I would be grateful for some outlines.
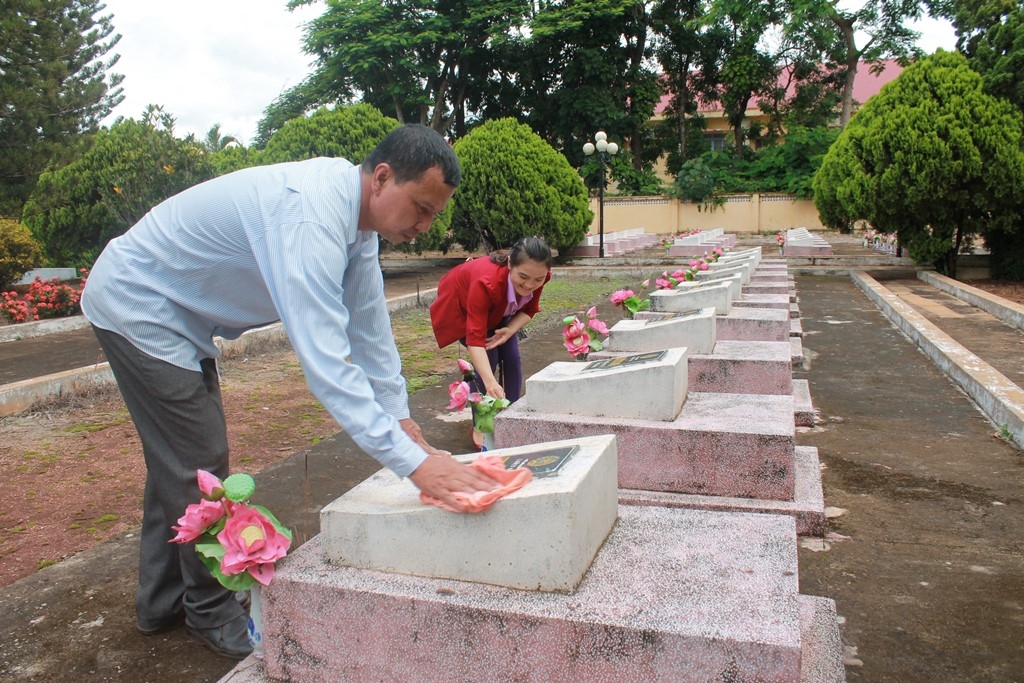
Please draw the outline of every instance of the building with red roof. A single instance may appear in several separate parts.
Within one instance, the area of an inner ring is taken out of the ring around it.
[[[871,97],[879,92],[882,86],[898,77],[903,69],[896,60],[888,59],[879,62],[877,73],[873,73],[872,65],[865,62],[860,63],[855,77],[853,89],[854,111]],[[704,117],[707,124],[704,134],[712,150],[723,150],[732,138],[732,132],[720,101],[699,102],[698,113]],[[758,96],[750,99],[747,105],[745,120],[749,123],[768,123],[768,117],[758,106]],[[666,93],[662,97],[655,109],[654,117],[657,121],[662,118],[672,96]],[[795,85],[789,78],[787,71],[779,75],[779,87],[785,86],[787,90],[787,98],[794,94]],[[838,112],[835,125],[838,125]]]

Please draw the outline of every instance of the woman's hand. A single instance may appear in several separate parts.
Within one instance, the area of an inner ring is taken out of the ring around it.
[[[502,345],[508,341],[517,332],[509,327],[503,327],[495,330],[492,336],[487,339],[485,347],[486,350],[490,350]]]
[[[486,387],[486,394],[496,399],[501,399],[505,398],[505,393],[503,387],[499,384],[495,382],[492,386]]]

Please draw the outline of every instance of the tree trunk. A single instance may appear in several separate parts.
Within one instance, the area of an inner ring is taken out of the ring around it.
[[[842,107],[840,117],[840,127],[844,129],[852,116],[853,98],[853,90],[860,57],[863,51],[856,48],[853,20],[834,14],[831,18],[842,34],[846,45],[846,73],[842,96]]]

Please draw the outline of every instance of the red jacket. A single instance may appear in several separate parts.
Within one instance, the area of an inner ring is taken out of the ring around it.
[[[487,255],[460,264],[444,275],[439,282],[437,298],[430,307],[431,322],[439,348],[443,348],[463,338],[469,346],[485,346],[488,333],[496,329],[503,317],[508,301],[508,287],[509,267],[492,262]],[[533,291],[533,298],[520,310],[531,317],[540,310],[538,306],[543,286]],[[549,270],[545,283],[551,278]]]

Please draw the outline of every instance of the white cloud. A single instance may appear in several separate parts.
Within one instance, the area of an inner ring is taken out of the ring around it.
[[[175,131],[180,137],[192,132],[202,138],[212,125],[220,123],[222,135],[233,135],[247,144],[253,140],[264,109],[283,91],[300,83],[310,72],[312,59],[302,51],[303,24],[323,13],[324,7],[318,3],[288,12],[285,0],[179,0],[172,5],[138,0],[106,0],[104,14],[112,14],[115,31],[123,36],[113,51],[121,56],[113,71],[124,75],[124,101],[104,123],[110,124],[118,116],[138,119],[148,104],[159,104],[176,119]]]

